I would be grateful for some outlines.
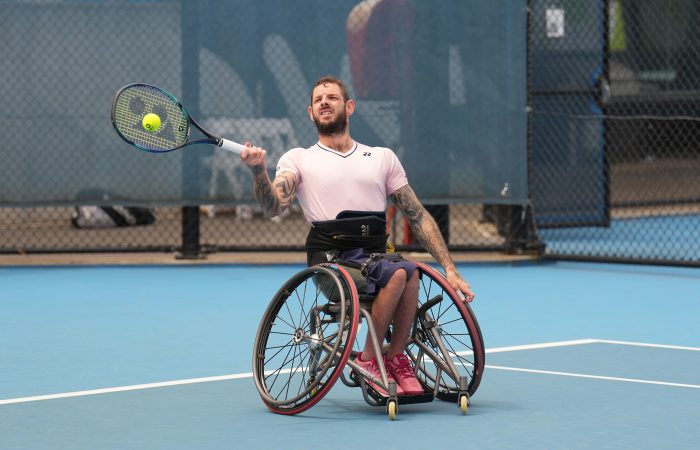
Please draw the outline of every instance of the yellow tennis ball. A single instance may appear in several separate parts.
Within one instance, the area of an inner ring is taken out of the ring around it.
[[[148,113],[143,117],[142,124],[144,129],[150,132],[155,132],[159,129],[161,125],[161,121],[160,117],[156,114],[152,113]]]

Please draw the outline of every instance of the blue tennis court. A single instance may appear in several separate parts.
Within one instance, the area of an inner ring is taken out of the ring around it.
[[[232,265],[53,267],[0,267],[0,435],[3,449],[88,449],[348,448],[464,447],[487,448],[695,448],[700,412],[700,339],[696,325],[700,312],[700,273],[699,269],[560,262],[556,263],[460,264],[460,269],[479,295],[472,305],[481,325],[487,350],[487,369],[467,415],[461,415],[456,404],[441,402],[402,406],[396,421],[389,421],[383,408],[369,407],[359,391],[338,383],[316,406],[297,416],[279,416],[268,411],[257,394],[251,374],[252,347],[258,322],[275,290],[303,266],[297,265]]]
[[[700,214],[670,214],[645,217],[624,218],[612,220],[609,227],[591,227],[542,229],[538,232],[547,243],[548,251],[554,254],[605,254],[613,248],[617,257],[639,260],[658,258],[675,259],[686,263],[697,264],[700,260],[700,230],[697,226],[700,221]],[[649,230],[660,230],[653,238],[649,238]]]

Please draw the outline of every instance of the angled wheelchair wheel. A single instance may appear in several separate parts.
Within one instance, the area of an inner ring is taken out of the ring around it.
[[[432,392],[437,388],[436,397],[442,400],[457,402],[465,392],[470,396],[475,393],[481,380],[485,363],[485,351],[481,331],[475,316],[468,303],[460,299],[442,274],[426,264],[418,263],[420,272],[418,313],[407,351],[415,363],[417,377],[427,391]]]
[[[259,326],[254,344],[253,371],[256,386],[263,401],[269,409],[276,413],[291,415],[305,411],[324,397],[340,375],[348,359],[357,330],[359,318],[358,294],[352,279],[345,269],[333,264],[323,264],[304,269],[293,276],[277,292],[270,303]]]

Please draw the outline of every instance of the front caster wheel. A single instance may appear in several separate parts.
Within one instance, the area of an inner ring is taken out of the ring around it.
[[[466,414],[469,408],[469,398],[468,394],[464,394],[459,397],[459,408],[463,415],[467,415]]]
[[[398,412],[398,405],[396,401],[394,400],[389,400],[387,403],[386,407],[387,413],[389,417],[390,420],[395,420],[396,416]]]

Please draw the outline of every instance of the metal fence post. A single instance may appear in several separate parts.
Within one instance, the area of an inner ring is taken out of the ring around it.
[[[199,31],[199,7],[196,1],[188,0],[182,0],[181,13],[182,77],[182,94],[183,102],[193,117],[197,117],[199,113],[199,52],[200,48]],[[197,259],[202,258],[200,242],[200,228],[199,205],[189,205],[182,208],[181,225],[182,248],[178,259]],[[183,198],[187,199],[187,195],[198,195],[199,187],[199,153],[195,151],[184,151],[182,155],[182,180]]]

